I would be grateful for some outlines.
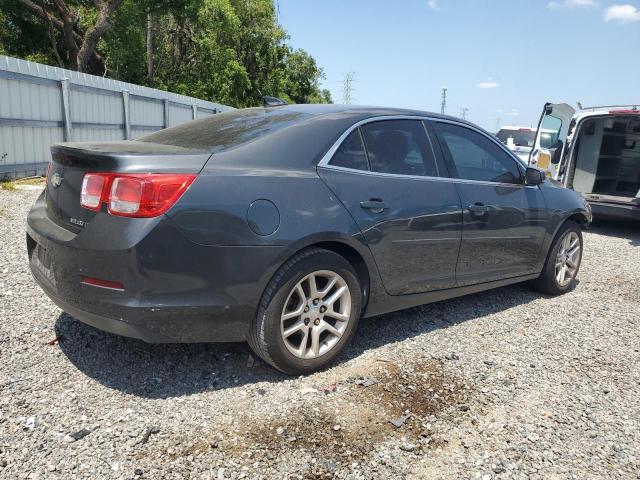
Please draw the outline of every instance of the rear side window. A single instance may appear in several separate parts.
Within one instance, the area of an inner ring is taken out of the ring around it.
[[[457,171],[459,178],[470,180],[517,184],[521,182],[521,173],[515,161],[501,148],[485,136],[468,128],[450,124],[435,123],[435,127],[442,140]]]
[[[363,125],[361,128],[367,150],[371,171],[383,173],[422,176],[438,176],[434,153],[423,124],[418,120],[384,120]]]
[[[355,129],[342,143],[332,158],[330,165],[359,170],[368,170],[368,163],[364,147],[359,129]]]
[[[283,109],[250,108],[225,112],[162,130],[139,139],[139,141],[156,143],[210,151],[215,153],[230,149],[290,126],[309,118],[311,114]]]

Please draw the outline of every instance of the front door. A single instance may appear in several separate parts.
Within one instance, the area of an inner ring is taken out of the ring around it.
[[[461,207],[455,185],[445,178],[444,165],[437,162],[432,144],[421,120],[383,120],[369,123],[357,128],[346,138],[327,166],[317,168],[321,177],[349,211],[363,233],[373,254],[386,290],[391,295],[418,293],[455,286],[455,269],[461,238]]]
[[[535,273],[535,266],[545,233],[547,212],[543,196],[538,187],[525,185],[522,169],[504,147],[484,133],[463,125],[444,122],[433,122],[434,127],[438,134],[439,141],[457,187],[463,210],[463,233],[456,273],[457,284],[461,286]]]

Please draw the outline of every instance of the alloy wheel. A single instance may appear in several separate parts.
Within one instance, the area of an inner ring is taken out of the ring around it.
[[[327,270],[320,270],[307,275],[294,286],[287,298],[281,316],[281,334],[288,352],[299,358],[310,359],[322,356],[335,347],[346,330],[351,317],[351,293],[345,280],[335,272]]]
[[[565,287],[575,278],[580,264],[581,256],[581,249],[580,240],[578,234],[573,231],[569,231],[562,240],[556,259],[555,270],[556,281],[559,287]]]

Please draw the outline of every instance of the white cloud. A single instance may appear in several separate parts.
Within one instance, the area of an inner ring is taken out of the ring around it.
[[[478,88],[483,89],[492,89],[497,88],[501,85],[490,78],[488,81],[482,82],[477,85]]]
[[[636,22],[640,21],[640,10],[632,5],[626,4],[624,5],[614,5],[608,8],[605,12],[604,17],[606,22],[614,21],[618,21],[623,23]]]
[[[556,0],[548,2],[547,7],[555,10],[567,8],[592,8],[598,6],[595,0],[561,0],[555,1]]]
[[[428,0],[427,3],[430,9],[436,10],[439,8],[438,4],[438,0]]]
[[[514,108],[514,109],[511,110],[505,113],[506,116],[511,116],[515,117],[520,116],[520,114],[518,110]]]

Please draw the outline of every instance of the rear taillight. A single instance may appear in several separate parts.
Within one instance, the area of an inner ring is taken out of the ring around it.
[[[100,210],[105,185],[107,181],[107,178],[101,174],[86,174],[83,179],[81,190],[80,202],[83,207],[96,211]]]
[[[135,217],[154,217],[166,212],[180,198],[195,179],[196,175],[188,174],[131,174],[91,173],[84,176],[81,197],[81,205],[86,208],[94,210],[100,210],[103,203],[107,203],[109,213],[113,215]]]

